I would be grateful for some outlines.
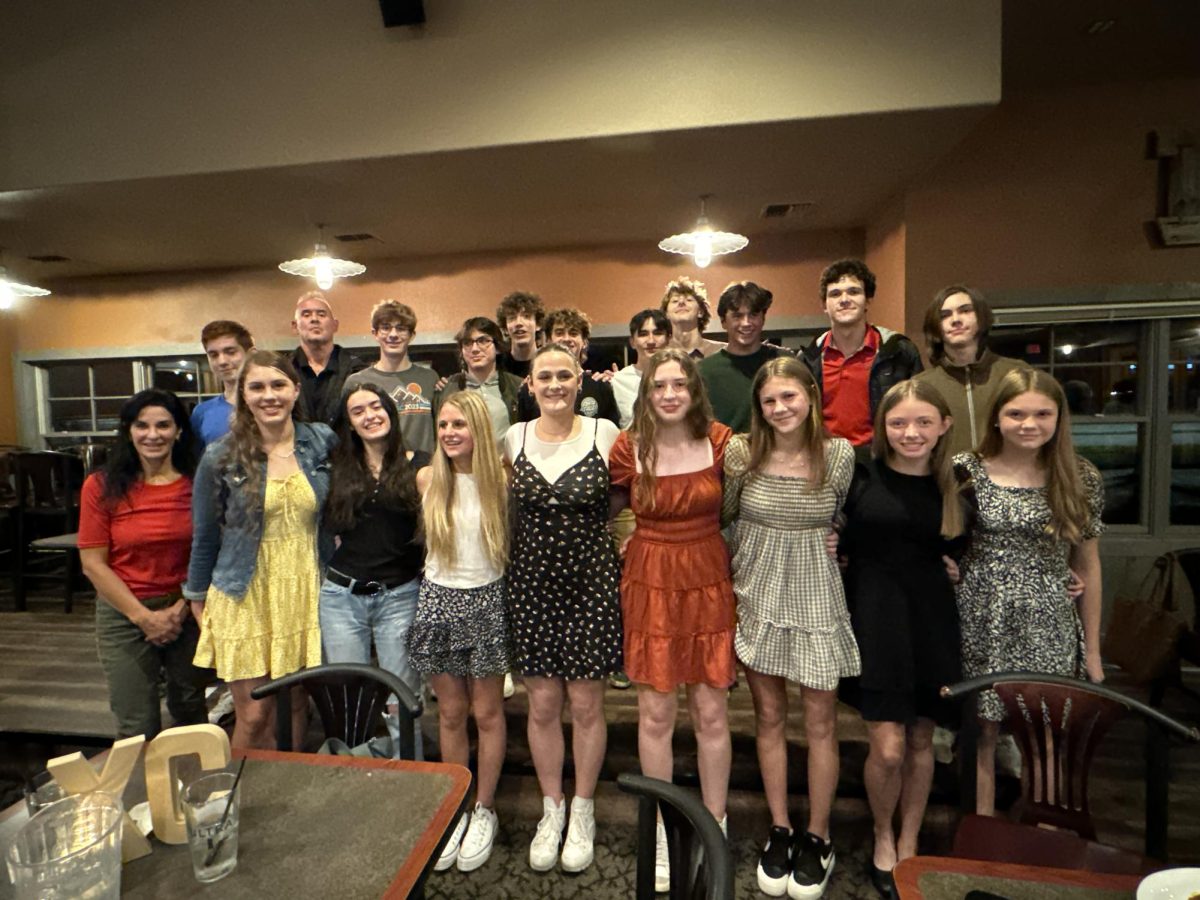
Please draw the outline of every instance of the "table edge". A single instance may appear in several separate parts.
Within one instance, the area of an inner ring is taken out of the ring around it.
[[[1098,878],[1105,879],[1105,887],[1117,890],[1126,889],[1135,890],[1144,876],[1052,868],[1012,863],[954,857],[917,856],[901,861],[893,872],[899,900],[924,900],[919,885],[920,876],[928,872],[986,875],[1074,887],[1096,887]],[[1003,871],[994,873],[980,871],[981,866],[1000,867]]]

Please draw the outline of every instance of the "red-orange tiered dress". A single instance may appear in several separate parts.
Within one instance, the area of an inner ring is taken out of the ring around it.
[[[729,552],[719,530],[724,452],[732,433],[727,426],[714,422],[709,430],[713,460],[712,465],[698,472],[656,477],[654,509],[644,509],[637,499],[637,474],[633,444],[627,431],[620,435],[609,456],[611,484],[629,489],[637,525],[626,554],[621,585],[626,673],[632,681],[666,692],[685,684],[704,684],[723,690],[734,683],[735,596],[732,587]]]

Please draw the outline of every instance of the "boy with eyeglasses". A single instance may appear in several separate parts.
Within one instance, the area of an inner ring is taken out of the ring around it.
[[[498,442],[502,440],[510,425],[518,421],[519,405],[518,401],[523,379],[498,369],[498,355],[504,351],[503,335],[498,324],[485,317],[473,317],[466,320],[456,336],[462,359],[463,371],[446,379],[445,385],[437,391],[434,401],[434,418],[447,396],[462,390],[478,390],[486,403],[493,427],[494,436]]]
[[[398,409],[401,432],[406,449],[431,453],[434,449],[433,401],[438,375],[432,368],[413,362],[409,357],[409,347],[416,330],[417,319],[411,307],[392,299],[385,299],[372,308],[371,333],[380,348],[380,359],[373,365],[346,378],[342,396],[365,383],[373,383],[387,391],[395,402]]]

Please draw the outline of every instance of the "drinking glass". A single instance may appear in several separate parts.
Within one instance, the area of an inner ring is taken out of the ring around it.
[[[7,866],[17,900],[116,900],[120,893],[123,808],[119,799],[105,792],[91,792],[68,797],[43,808],[21,828],[6,853]]]
[[[216,881],[232,872],[237,864],[240,787],[236,783],[236,774],[227,771],[201,776],[189,784],[181,794],[194,873],[197,880],[203,883]]]

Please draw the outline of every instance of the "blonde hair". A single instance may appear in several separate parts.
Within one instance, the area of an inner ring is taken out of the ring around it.
[[[988,426],[977,452],[984,459],[996,457],[1002,449],[1003,439],[999,429],[999,416],[1003,407],[1021,394],[1031,392],[1042,394],[1054,402],[1058,411],[1054,435],[1039,450],[1038,459],[1046,471],[1046,494],[1051,516],[1047,531],[1052,537],[1073,544],[1079,543],[1091,517],[1091,512],[1080,472],[1082,467],[1094,469],[1091,463],[1077,456],[1073,448],[1068,407],[1063,389],[1057,380],[1047,373],[1024,365],[1010,371],[1002,378],[988,416]]]
[[[707,437],[713,418],[713,412],[696,361],[685,351],[675,348],[666,348],[656,352],[650,357],[641,380],[636,401],[634,418],[628,429],[633,440],[641,467],[638,477],[636,496],[640,506],[646,510],[653,510],[655,503],[655,469],[657,461],[657,447],[656,434],[659,420],[649,397],[654,388],[654,375],[662,365],[674,362],[679,365],[686,379],[691,403],[684,419],[692,440]]]
[[[775,445],[775,433],[762,412],[759,394],[768,379],[776,377],[794,380],[800,384],[807,397],[810,409],[803,425],[802,448],[807,455],[809,464],[809,476],[806,486],[807,491],[823,487],[826,471],[826,434],[823,417],[820,391],[809,367],[793,356],[780,356],[763,364],[755,375],[751,390],[751,423],[747,472],[756,473],[764,466]]]
[[[439,418],[450,405],[462,412],[473,440],[472,469],[480,500],[480,540],[488,560],[498,569],[503,569],[507,563],[509,550],[507,481],[493,433],[487,406],[479,392],[469,390],[452,393],[441,405]],[[457,563],[453,507],[455,499],[455,472],[439,441],[432,456],[430,484],[424,495],[422,514],[428,555],[447,567]]]
[[[879,460],[889,461],[895,454],[886,434],[886,420],[888,413],[903,401],[910,400],[926,403],[934,407],[943,421],[951,417],[949,406],[940,393],[926,382],[909,379],[893,385],[882,398],[875,418],[872,456]],[[938,440],[930,456],[930,467],[942,498],[941,536],[948,539],[956,537],[964,531],[963,513],[960,498],[960,487],[954,473],[949,437],[953,432],[948,429]]]

